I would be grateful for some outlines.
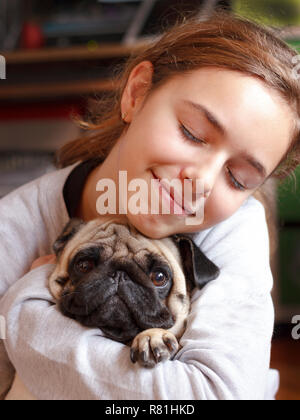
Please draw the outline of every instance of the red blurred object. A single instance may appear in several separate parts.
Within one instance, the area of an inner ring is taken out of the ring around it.
[[[74,116],[82,117],[85,115],[85,111],[87,107],[86,101],[83,98],[82,100],[66,101],[59,103],[55,102],[51,103],[39,104],[32,103],[7,105],[0,105],[0,122],[3,121],[25,120],[44,119],[42,120],[51,119],[61,120],[70,119]]]
[[[35,49],[43,47],[45,43],[45,38],[40,25],[34,22],[25,22],[22,29],[20,46],[24,49]]]

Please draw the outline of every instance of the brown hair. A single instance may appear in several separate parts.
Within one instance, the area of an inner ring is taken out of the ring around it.
[[[300,119],[300,85],[293,74],[294,66],[292,59],[297,53],[278,37],[274,31],[250,20],[219,9],[204,21],[192,17],[177,23],[154,42],[137,55],[132,55],[124,65],[119,69],[115,79],[116,90],[112,94],[102,98],[90,116],[89,121],[79,121],[81,127],[88,130],[88,134],[65,145],[56,153],[56,167],[64,167],[70,165],[80,160],[84,160],[95,157],[105,158],[126,128],[121,115],[121,99],[130,74],[136,65],[143,61],[151,61],[154,67],[153,83],[150,92],[159,87],[173,76],[201,68],[211,66],[238,71],[262,79],[267,85],[273,89],[291,106],[291,110],[295,115],[295,128],[291,138],[291,146],[272,177],[284,177],[293,171],[300,162],[300,128],[298,123]]]
[[[137,55],[132,55],[124,65],[119,68],[114,81],[115,89],[113,93],[103,96],[91,113],[87,121],[77,120],[81,128],[86,129],[89,134],[65,144],[56,154],[56,167],[61,168],[72,164],[77,161],[97,157],[105,158],[121,135],[126,127],[121,116],[121,99],[130,74],[136,65],[143,61],[151,61],[154,67],[153,81],[151,91],[157,88],[172,77],[182,73],[210,66],[238,71],[262,79],[270,87],[279,93],[284,100],[288,103],[295,114],[295,128],[291,141],[291,146],[286,156],[283,157],[280,167],[272,176],[283,177],[291,173],[300,162],[300,128],[298,124],[300,117],[300,83],[293,74],[294,66],[292,59],[298,53],[276,36],[272,30],[247,19],[217,8],[211,17],[203,21],[193,17],[177,23],[157,40]]]

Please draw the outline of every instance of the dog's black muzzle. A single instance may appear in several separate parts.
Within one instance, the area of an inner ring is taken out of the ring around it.
[[[75,319],[87,327],[100,328],[106,336],[114,340],[125,343],[131,341],[140,332],[149,328],[158,328],[169,329],[174,325],[174,321],[170,312],[167,307],[163,304],[154,286],[148,282],[147,284],[143,284],[133,281],[126,271],[118,270],[114,271],[109,274],[103,275],[103,266],[99,273],[95,272],[88,279],[84,279],[75,285],[75,290],[72,292],[65,292],[60,301],[60,308],[63,314]]]

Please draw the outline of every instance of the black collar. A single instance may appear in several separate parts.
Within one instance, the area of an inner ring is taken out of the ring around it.
[[[66,207],[70,218],[75,217],[75,213],[78,207],[84,186],[87,178],[90,173],[94,168],[102,163],[104,159],[97,157],[99,158],[94,158],[84,161],[75,167],[68,176],[63,188],[63,195]]]

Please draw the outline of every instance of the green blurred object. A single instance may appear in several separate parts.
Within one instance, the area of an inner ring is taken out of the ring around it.
[[[295,171],[295,177],[290,177],[278,186],[278,205],[279,215],[280,219],[286,223],[299,223],[300,228],[300,165]]]
[[[290,25],[300,25],[300,0],[232,0],[232,5],[233,11],[241,15],[271,26],[280,27]]]
[[[294,305],[298,305],[300,302],[300,225],[298,228],[294,227],[285,227],[280,233],[280,243],[279,247],[280,251],[280,274],[279,278],[280,284],[280,304],[289,306]]]
[[[287,42],[290,46],[294,48],[300,52],[300,38],[299,40],[295,39],[296,40],[288,40]]]
[[[277,197],[278,201],[278,213],[280,221],[279,234],[279,302],[283,308],[291,308],[300,304],[300,166],[295,171],[294,175],[279,184]]]

